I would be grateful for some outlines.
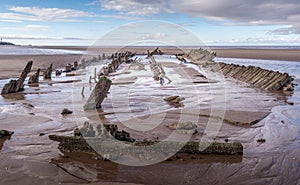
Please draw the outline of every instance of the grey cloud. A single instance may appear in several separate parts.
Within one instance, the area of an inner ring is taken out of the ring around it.
[[[284,35],[297,34],[297,29],[296,31],[295,27],[283,27],[285,28],[280,28],[273,30],[267,33],[271,34],[280,35]]]
[[[220,21],[221,24],[232,25],[282,25],[282,29],[273,31],[273,34],[300,34],[300,24],[298,23],[300,19],[300,0],[208,0],[168,0],[160,1],[156,0],[152,1],[144,0],[99,0],[101,4],[102,9],[107,10],[113,10],[118,12],[122,15],[147,16],[150,16],[163,13],[175,13],[177,12],[185,14],[191,17],[202,17],[211,20]],[[289,30],[283,30],[288,26],[290,26]]]
[[[212,0],[208,1],[204,0],[179,0],[176,4],[176,8],[180,11],[192,17],[203,17],[207,19],[220,20],[227,20],[232,21],[232,24],[259,25],[288,25],[292,26],[288,29],[281,28],[281,29],[272,31],[275,34],[300,34],[300,24],[298,23],[300,19],[300,1],[296,0],[230,0]]]
[[[194,17],[214,17],[240,22],[268,21],[281,22],[288,19],[288,16],[300,14],[300,4],[298,0],[241,0],[212,0],[208,1],[204,0],[179,0],[176,4],[176,8],[182,12]]]

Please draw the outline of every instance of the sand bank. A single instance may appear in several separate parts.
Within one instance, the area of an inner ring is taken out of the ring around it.
[[[82,56],[83,55],[73,55],[67,54],[65,55],[13,55],[15,56],[9,55],[1,55],[0,58],[0,79],[15,77],[19,76],[22,71],[26,65],[28,61],[33,61],[33,65],[32,70],[34,71],[38,69],[36,68],[46,69],[52,63],[54,68],[60,68],[65,66],[69,63],[73,64],[74,61],[80,61]]]
[[[258,59],[275,60],[294,61],[299,61],[300,63],[300,50],[296,50],[288,49],[284,50],[280,49],[212,49],[217,52],[217,57],[230,58],[241,58]]]
[[[232,58],[241,58],[258,59],[275,60],[298,61],[300,61],[300,50],[294,49],[265,49],[243,48],[231,48],[223,47],[225,48],[220,47],[216,48],[213,47],[210,49],[217,52],[217,57]],[[80,46],[45,46],[40,48],[57,49],[63,49],[83,51],[87,49],[91,51],[100,51],[100,53],[104,52],[108,52],[115,51],[117,47],[115,48],[91,48]],[[162,47],[161,49],[164,53],[171,54],[186,52],[188,52],[192,49],[194,49],[197,47],[180,47],[176,48],[166,47]],[[148,50],[152,51],[154,47],[126,47],[126,50],[139,53],[137,54],[146,54],[147,49]]]

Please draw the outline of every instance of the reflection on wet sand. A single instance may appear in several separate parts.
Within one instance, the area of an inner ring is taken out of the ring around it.
[[[25,97],[23,93],[15,93],[11,94],[8,94],[2,95],[3,98],[9,100],[25,100]]]
[[[131,182],[145,184],[154,184],[157,182],[165,182],[163,178],[166,178],[171,171],[173,175],[182,177],[182,171],[179,169],[183,167],[188,169],[191,173],[192,169],[200,168],[204,165],[210,165],[216,163],[229,165],[242,162],[242,155],[227,156],[225,155],[193,155],[179,154],[175,156],[164,162],[157,164],[149,166],[139,167],[133,167],[122,165],[115,163],[107,161],[100,160],[96,155],[90,155],[82,153],[64,153],[64,155],[54,159],[53,158],[51,162],[64,169],[64,170],[80,179],[83,179],[89,182],[101,181],[124,182]],[[146,182],[152,178],[156,180],[156,182]],[[180,166],[176,170],[176,165]]]
[[[6,140],[8,140],[12,137],[10,136],[3,136],[5,137],[1,137],[0,140],[0,152]]]

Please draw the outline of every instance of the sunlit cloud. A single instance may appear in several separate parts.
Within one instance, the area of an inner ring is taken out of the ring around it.
[[[0,22],[5,22],[18,23],[23,23],[23,21],[15,20],[4,19],[0,19]]]
[[[76,18],[90,17],[95,16],[90,13],[82,11],[74,10],[70,9],[50,8],[28,7],[11,7],[7,9],[11,11],[11,13],[0,13],[0,19],[4,20],[23,21],[33,21],[54,22],[76,22],[81,21]]]
[[[129,20],[138,20],[141,18],[137,17],[124,15],[101,15],[98,17],[110,19],[114,19]]]
[[[170,6],[170,2],[172,1],[168,0],[162,1],[155,0],[151,1],[143,0],[100,0],[102,10],[111,10],[121,12],[119,13],[124,15],[139,16],[145,16],[154,15],[162,13],[174,13],[174,11]]]

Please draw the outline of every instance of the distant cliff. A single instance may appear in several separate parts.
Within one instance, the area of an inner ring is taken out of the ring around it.
[[[15,45],[15,44],[7,42],[0,42],[0,45]]]

